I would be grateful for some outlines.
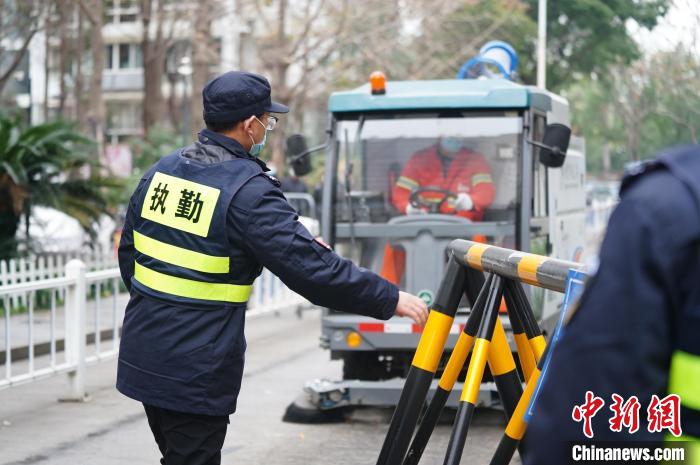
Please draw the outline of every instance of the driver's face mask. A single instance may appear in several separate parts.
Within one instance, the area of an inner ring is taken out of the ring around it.
[[[459,138],[453,137],[443,137],[440,141],[440,147],[443,154],[450,156],[456,154],[462,147],[462,142]]]

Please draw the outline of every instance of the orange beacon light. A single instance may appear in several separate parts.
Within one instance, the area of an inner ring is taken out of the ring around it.
[[[372,95],[381,95],[386,93],[386,78],[383,72],[379,71],[374,71],[370,76],[370,83],[371,91]]]

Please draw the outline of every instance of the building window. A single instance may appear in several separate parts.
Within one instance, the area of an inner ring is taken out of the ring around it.
[[[105,68],[106,70],[129,69],[140,69],[143,65],[141,45],[132,43],[124,43],[120,44],[106,45],[106,53]]]
[[[119,101],[107,102],[107,133],[110,135],[117,135],[124,136],[139,135],[141,132],[143,107],[141,102]]]
[[[105,69],[109,70],[113,68],[113,46],[111,45],[107,45],[109,46],[106,46]]]
[[[129,44],[119,44],[119,69],[126,69],[130,68],[129,50],[130,48]]]
[[[105,3],[105,23],[131,23],[136,21],[138,16],[139,10],[136,0],[107,0]]]
[[[132,67],[137,68],[143,68],[143,63],[142,48],[141,44],[131,44],[131,57]]]

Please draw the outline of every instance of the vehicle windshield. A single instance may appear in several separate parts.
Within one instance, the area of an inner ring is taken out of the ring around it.
[[[336,240],[345,255],[359,261],[361,265],[379,272],[387,252],[381,249],[388,240],[400,248],[401,237],[416,233],[415,224],[431,220],[443,222],[453,229],[444,229],[445,238],[435,228],[435,241],[446,242],[457,237],[487,241],[497,244],[514,246],[518,182],[518,164],[523,118],[516,113],[450,113],[447,117],[440,114],[420,114],[362,115],[355,119],[338,121],[335,134],[337,141],[337,169],[335,205]]]

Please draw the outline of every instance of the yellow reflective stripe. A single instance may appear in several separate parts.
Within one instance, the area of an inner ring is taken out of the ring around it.
[[[405,188],[411,190],[417,187],[419,187],[419,183],[405,176],[400,176],[398,180],[397,181],[397,185]]]
[[[669,381],[668,393],[677,394],[681,397],[681,403],[686,407],[700,411],[700,356],[691,354],[683,351],[676,351],[672,354]]]
[[[474,174],[471,179],[471,181],[472,187],[482,183],[493,183],[492,178],[490,174],[488,173],[477,173],[479,174]]]
[[[419,186],[419,184],[417,181],[410,178],[406,176],[400,176],[398,181],[402,181],[415,186]]]
[[[252,290],[252,285],[239,285],[219,283],[210,283],[182,278],[164,274],[148,268],[136,262],[135,267],[134,278],[140,283],[148,287],[157,291],[176,296],[195,299],[239,303],[243,303],[247,301]]]
[[[682,463],[688,465],[700,465],[700,438],[688,435],[681,435],[680,437],[676,437],[669,433],[665,435],[665,446],[670,447],[683,447],[685,456],[682,462],[675,461],[670,463]],[[677,442],[683,442],[680,444]]]
[[[447,391],[451,391],[453,388],[457,380],[468,355],[474,338],[462,331],[452,352],[438,384],[441,388]]]
[[[135,249],[144,254],[159,260],[163,262],[190,269],[210,273],[229,273],[229,257],[212,256],[162,242],[135,231],[134,232],[134,243]]]
[[[413,359],[412,365],[416,367],[430,372],[435,373],[453,322],[453,318],[437,311],[431,310]]]

